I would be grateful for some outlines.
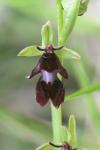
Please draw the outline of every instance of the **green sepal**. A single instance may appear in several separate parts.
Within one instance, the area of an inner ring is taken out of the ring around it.
[[[53,148],[49,143],[46,143],[36,149],[34,150],[54,150],[54,146]]]
[[[43,25],[41,30],[42,42],[42,46],[44,47],[49,44],[54,44],[54,34],[50,21],[47,22],[47,23]]]
[[[41,30],[42,42],[42,46],[44,47],[49,44],[49,22],[47,22],[47,23],[43,25]]]
[[[68,129],[71,135],[70,145],[74,147],[78,146],[77,145],[77,141],[76,128],[76,121],[74,115],[70,115],[69,122],[69,124]]]
[[[75,51],[65,47],[60,51],[57,51],[56,54],[60,57],[62,57],[62,59],[71,59],[80,60],[81,56],[76,52]]]
[[[54,32],[50,22],[48,22],[49,28],[49,44],[55,45],[54,44]]]
[[[17,56],[23,56],[27,57],[34,56],[38,56],[42,54],[44,52],[42,52],[38,50],[36,45],[32,46],[30,46],[25,48],[19,52]]]

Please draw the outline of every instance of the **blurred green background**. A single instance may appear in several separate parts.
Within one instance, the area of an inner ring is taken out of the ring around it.
[[[41,45],[41,38],[40,34],[41,30],[41,26],[48,20],[52,21],[53,28],[55,31],[55,40],[57,44],[57,18],[56,1],[50,0],[0,0],[0,150],[34,150],[38,146],[43,143],[52,140],[51,125],[51,118],[50,109],[49,105],[42,108],[36,103],[35,98],[35,86],[38,76],[35,77],[30,81],[25,78],[30,72],[35,65],[38,60],[38,57],[30,58],[25,58],[17,57],[18,52],[25,47],[34,44]],[[65,67],[68,71],[70,76],[68,81],[63,81],[66,88],[66,95],[71,92],[77,90],[81,87],[85,86],[84,82],[88,78],[90,84],[100,81],[100,26],[100,0],[91,0],[89,6],[87,13],[83,16],[78,18],[77,22],[68,42],[67,46],[77,51],[81,54],[82,58],[81,66],[80,62],[68,60],[64,62]],[[63,106],[63,122],[66,126],[70,114],[74,113],[77,121],[77,125],[78,141],[80,146],[86,147],[90,150],[100,150],[100,100],[99,102],[100,92],[96,92],[89,97],[81,97],[74,101],[66,102]],[[83,75],[79,68],[83,69]],[[97,121],[95,126],[95,120]]]

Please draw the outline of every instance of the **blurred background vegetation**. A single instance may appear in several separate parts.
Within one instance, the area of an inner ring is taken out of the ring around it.
[[[30,72],[35,65],[39,57],[33,58],[22,58],[17,57],[17,53],[22,49],[27,46],[35,44],[41,45],[41,35],[40,37],[41,26],[49,19],[52,23],[53,27],[55,31],[55,41],[57,38],[57,28],[56,1],[50,0],[27,0],[29,1],[21,0],[0,0],[0,150],[33,150],[39,145],[45,142],[52,140],[51,125],[51,118],[49,105],[42,108],[36,103],[35,98],[35,86],[38,76],[35,77],[30,81],[25,78]],[[100,81],[100,53],[99,49],[100,45],[100,0],[91,0],[89,6],[87,13],[83,17],[78,17],[78,19],[73,32],[68,42],[67,46],[79,52],[82,57],[82,61],[80,62],[68,60],[64,62],[65,67],[68,71],[70,76],[68,81],[64,81],[66,89],[66,94],[79,89],[80,87],[84,87],[90,84]],[[67,125],[68,118],[71,113],[74,113],[77,121],[77,128],[79,145],[86,147],[91,150],[100,150],[100,100],[99,102],[100,92],[96,92],[92,95],[87,95],[87,96],[78,98],[76,101],[72,101],[66,102],[63,106],[63,123]]]

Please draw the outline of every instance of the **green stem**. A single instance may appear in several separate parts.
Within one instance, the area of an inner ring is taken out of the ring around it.
[[[59,144],[61,141],[61,136],[60,131],[62,124],[62,115],[61,106],[57,109],[51,104],[52,119],[52,123],[53,133],[53,139],[54,143]],[[58,14],[58,46],[59,44],[59,38],[60,38],[63,25],[63,11],[62,7],[61,0],[57,0],[57,8],[58,12],[57,10]]]
[[[57,0],[57,5],[58,21],[58,45],[64,45],[69,34],[73,27],[75,23],[75,19],[76,20],[79,8],[79,4],[80,0],[76,0],[73,4],[70,12],[69,13],[69,14],[66,19],[64,26],[63,25],[63,15],[62,0]],[[62,117],[61,106],[57,109],[51,104],[52,120],[53,136],[53,141],[55,144],[59,144],[61,142],[60,129],[62,125]]]
[[[62,125],[62,118],[61,105],[57,110],[51,103],[52,120],[53,134],[53,139],[54,143],[59,144],[61,141],[60,134],[61,136],[60,132],[60,129]]]
[[[73,7],[71,11],[69,13],[68,20],[67,18],[64,24],[64,27],[63,24],[63,13],[62,0],[57,0],[58,16],[58,45],[63,45],[65,44],[69,34],[69,32],[73,27],[75,23],[75,21],[77,17],[79,5],[79,0],[77,0],[75,4],[71,7]],[[61,138],[56,136],[60,136],[60,128],[62,125],[62,116],[61,107],[57,110],[56,111],[54,107],[51,107],[52,111],[52,120],[53,132],[54,142],[59,143],[61,139],[59,139]],[[61,60],[62,62],[63,64],[63,60]]]

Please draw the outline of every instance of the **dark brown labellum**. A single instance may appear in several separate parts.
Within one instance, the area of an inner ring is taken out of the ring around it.
[[[57,48],[53,48],[52,45],[49,45],[44,49],[41,50],[45,51],[41,57],[40,58],[36,66],[32,71],[30,75],[27,77],[30,79],[39,73],[40,73],[40,77],[37,83],[36,88],[36,101],[42,106],[43,106],[51,99],[52,102],[55,107],[59,107],[60,104],[64,101],[65,89],[62,83],[57,76],[57,73],[60,73],[62,77],[68,79],[68,74],[64,67],[61,64],[59,59],[54,52],[54,50],[58,50],[62,48],[63,47]],[[41,49],[39,46],[38,49]]]

